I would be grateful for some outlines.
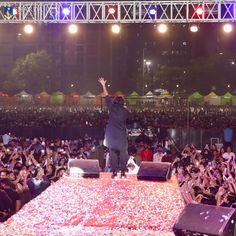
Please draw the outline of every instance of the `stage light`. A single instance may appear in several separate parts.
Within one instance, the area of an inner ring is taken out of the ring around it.
[[[149,14],[151,15],[155,15],[157,11],[156,12],[156,8],[152,7],[151,9],[150,7]]]
[[[198,26],[197,25],[193,25],[190,27],[190,31],[194,33],[197,32],[198,32]]]
[[[108,10],[108,13],[113,15],[114,13],[115,15],[115,8],[114,7],[110,7]]]
[[[32,25],[28,24],[24,26],[24,29],[25,33],[29,34],[33,33],[33,29],[34,30]]]
[[[202,15],[203,13],[204,12],[202,7],[198,7],[196,10],[196,12],[198,15]]]
[[[65,9],[64,7],[62,11],[65,16],[68,16],[70,13],[70,9],[67,7],[65,7]]]
[[[231,24],[227,23],[228,24],[224,24],[223,29],[225,33],[228,33],[232,32],[233,28]]]
[[[113,26],[112,24],[111,31],[115,34],[116,34],[120,33],[121,27],[119,25],[115,24]]]
[[[74,24],[70,24],[72,25],[69,25],[68,30],[70,34],[74,34],[78,32],[78,26]]]
[[[166,33],[167,31],[167,25],[164,24],[160,24],[158,27],[158,31],[161,33]]]

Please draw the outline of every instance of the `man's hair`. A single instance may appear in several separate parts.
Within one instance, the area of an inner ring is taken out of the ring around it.
[[[121,106],[119,107],[123,107],[125,103],[125,101],[123,97],[121,96],[116,96],[113,100],[113,104],[116,105]]]

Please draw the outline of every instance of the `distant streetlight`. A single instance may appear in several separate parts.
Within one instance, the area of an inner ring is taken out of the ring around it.
[[[76,34],[78,31],[78,26],[74,24],[70,24],[68,28],[69,33],[72,34]]]
[[[113,24],[115,25],[112,25],[111,29],[112,33],[117,34],[119,34],[121,30],[121,27],[117,24]]]
[[[74,86],[74,84],[71,84],[70,87],[73,88]]]
[[[30,24],[28,24],[24,26],[24,32],[28,34],[34,33],[33,32],[34,30],[32,25]]]
[[[179,88],[179,84],[176,84],[176,88]]]
[[[233,61],[232,60],[231,65],[235,65],[235,62]]]
[[[227,87],[230,88],[230,84],[228,84]]]
[[[150,60],[146,61],[145,60],[145,64],[148,66],[150,66],[152,64]]]
[[[109,84],[106,86],[110,87],[112,85]]]
[[[149,87],[147,86],[149,85],[145,84],[145,88]]]

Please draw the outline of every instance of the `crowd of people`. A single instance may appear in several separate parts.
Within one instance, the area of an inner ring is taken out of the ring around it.
[[[19,210],[26,203],[37,196],[48,187],[58,181],[60,177],[67,174],[68,162],[71,159],[98,159],[101,171],[111,172],[108,149],[103,144],[103,140],[97,141],[86,135],[75,140],[63,140],[57,139],[53,140],[49,140],[45,138],[24,138],[16,137],[12,134],[7,134],[0,136],[0,143],[0,222],[4,221]],[[160,162],[169,150],[170,152],[171,142],[168,142],[169,146],[164,147],[161,143],[156,142],[155,144],[143,133],[135,139],[130,139],[128,147],[129,159],[127,166],[127,171],[134,174],[138,171],[141,161],[153,161]]]
[[[98,141],[93,139],[87,135],[75,140],[49,140],[45,138],[20,138],[10,134],[4,134],[0,143],[0,222],[4,221],[19,210],[26,203],[37,196],[48,187],[60,179],[63,175],[67,174],[68,162],[71,159],[98,159],[101,171],[110,171],[109,154],[108,150],[103,144],[102,140]],[[214,144],[209,148],[207,144],[203,150],[198,150],[192,145],[187,145],[182,152],[178,154],[171,140],[151,140],[145,133],[141,133],[136,139],[129,138],[128,146],[129,160],[127,166],[127,171],[134,174],[138,172],[141,161],[162,162],[168,161],[173,163],[173,170],[176,174],[180,188],[186,203],[194,202],[199,203],[221,206],[236,207],[236,156],[232,151],[230,146],[220,148]]]
[[[183,151],[175,161],[173,164],[176,170],[176,174],[178,178],[179,184],[185,200],[188,203],[192,202],[213,205],[229,207],[236,207],[236,162],[235,153],[232,152],[231,146],[221,147],[219,150],[216,145],[208,146],[208,145],[202,150],[198,150],[192,145],[186,145]]]
[[[108,119],[108,114],[106,110],[97,107],[91,108],[86,108],[78,106],[33,106],[2,106],[0,109],[0,125],[7,127],[87,127],[104,128]],[[176,128],[189,126],[195,128],[201,128],[205,129],[217,127],[222,129],[226,123],[230,123],[231,127],[236,127],[236,111],[232,108],[223,108],[205,107],[199,108],[178,106],[174,107],[166,106],[153,109],[131,109],[131,115],[128,121],[128,128],[136,127],[145,129],[145,128],[150,127],[154,128],[159,127]]]
[[[95,145],[98,146],[96,142],[87,136],[80,139],[71,141],[65,140],[47,140],[43,138],[38,138],[30,139],[13,137],[15,136],[7,134],[2,136],[2,141],[0,144],[0,222],[4,221],[17,211],[26,203],[37,196],[49,186],[60,179],[67,170],[67,163],[70,158],[93,158],[92,150]]]

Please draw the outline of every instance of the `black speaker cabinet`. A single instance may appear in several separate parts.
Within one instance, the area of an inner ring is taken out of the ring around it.
[[[141,163],[137,176],[138,180],[149,180],[162,181],[166,181],[170,179],[171,177],[171,163],[166,163],[168,162],[163,163],[147,162],[141,162]]]
[[[100,169],[98,160],[92,160],[74,159],[70,159],[68,163],[69,175],[73,177],[81,177],[88,178],[86,177],[95,178],[99,178],[100,174]]]
[[[220,207],[213,206],[201,204],[188,204],[183,210],[173,228],[173,230],[176,236],[192,236],[196,235],[201,236],[236,236],[235,225],[236,227],[236,210],[232,208]]]

